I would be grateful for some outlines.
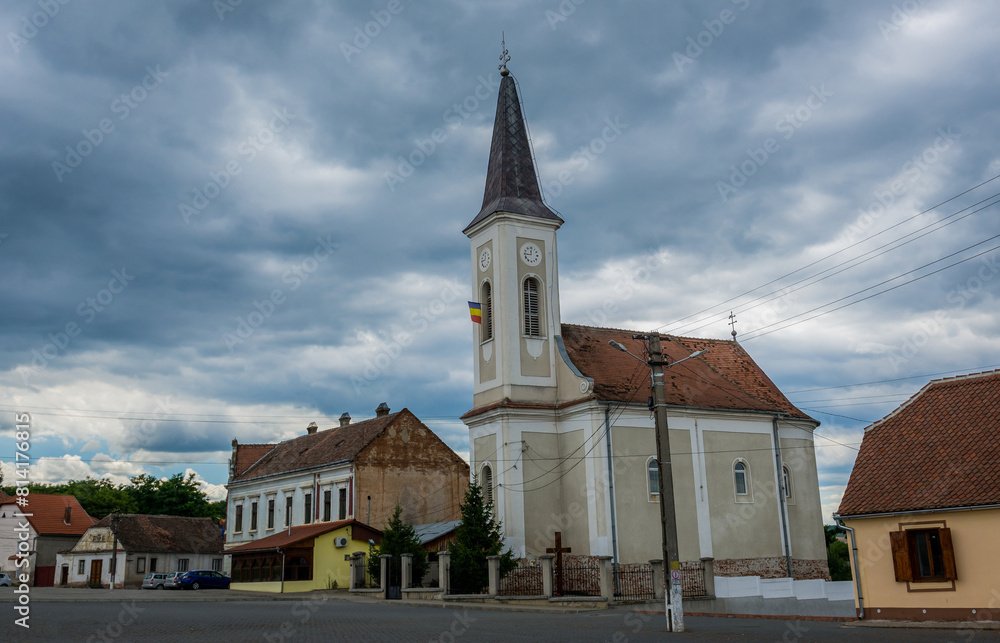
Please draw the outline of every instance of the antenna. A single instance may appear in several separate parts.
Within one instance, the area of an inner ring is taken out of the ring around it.
[[[736,341],[737,333],[735,329],[735,325],[737,321],[735,314],[731,311],[729,317],[730,321],[729,324],[732,328],[731,334],[734,341]]]

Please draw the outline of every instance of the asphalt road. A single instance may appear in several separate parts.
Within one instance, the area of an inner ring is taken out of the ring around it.
[[[140,641],[147,643],[189,641],[231,642],[396,641],[604,641],[620,643],[678,638],[688,641],[837,641],[876,641],[880,643],[932,641],[940,643],[1000,642],[1000,631],[979,631],[908,629],[875,629],[846,626],[841,623],[758,619],[688,618],[686,634],[665,633],[662,617],[621,610],[606,610],[573,614],[547,614],[365,603],[314,597],[291,601],[204,602],[197,599],[160,602],[40,602],[31,604],[29,631],[13,624],[17,615],[9,602],[3,601],[0,641]]]

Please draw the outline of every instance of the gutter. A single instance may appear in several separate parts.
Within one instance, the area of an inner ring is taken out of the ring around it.
[[[858,552],[856,544],[856,536],[853,528],[847,526],[841,521],[841,517],[835,514],[834,519],[839,527],[850,533],[854,564],[854,577],[856,588],[856,594],[858,598],[859,613],[858,617],[859,621],[864,619],[864,608],[860,577],[860,572],[858,558]]]
[[[965,506],[954,507],[933,508],[914,510],[909,510],[866,514],[846,515],[834,514],[834,520],[856,519],[880,517],[887,517],[931,513],[935,513],[995,509],[1000,509],[1000,504],[991,504],[987,505]]]

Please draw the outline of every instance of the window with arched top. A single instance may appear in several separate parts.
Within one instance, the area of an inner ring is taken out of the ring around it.
[[[524,280],[522,289],[523,293],[523,332],[524,336],[537,337],[541,335],[540,318],[539,283],[537,279],[533,277],[529,277]]]
[[[792,497],[792,486],[790,468],[786,465],[782,465],[782,479],[783,491],[786,501],[791,501]]]
[[[493,338],[492,300],[492,290],[491,285],[488,281],[483,283],[481,297],[482,306],[481,341],[487,341]]]
[[[485,463],[482,468],[481,473],[481,483],[484,500],[487,505],[492,505],[494,501],[493,492],[493,474],[491,465],[489,463]]]
[[[657,500],[659,496],[659,464],[655,457],[650,457],[647,461],[647,473],[648,493],[650,497],[650,500]]]
[[[749,465],[744,459],[738,459],[734,462],[733,469],[733,473],[735,492],[737,502],[752,502],[752,485]]]

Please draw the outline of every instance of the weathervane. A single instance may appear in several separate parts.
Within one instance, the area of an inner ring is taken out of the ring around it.
[[[737,322],[735,314],[731,311],[729,317],[730,321],[729,324],[732,328],[731,334],[735,342],[737,336],[737,332],[735,329],[735,325]]]
[[[502,53],[500,57],[501,63],[498,67],[502,76],[506,77],[510,73],[506,66],[510,59],[509,53],[505,45],[505,36],[503,31],[502,33]]]

